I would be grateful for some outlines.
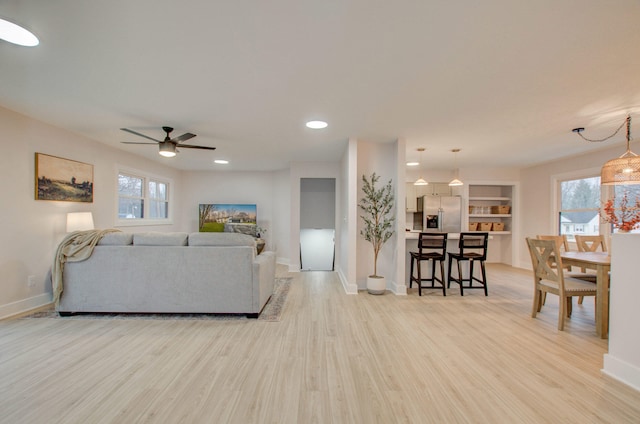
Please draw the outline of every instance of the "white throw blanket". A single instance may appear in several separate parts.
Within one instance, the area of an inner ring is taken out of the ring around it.
[[[52,270],[52,277],[53,299],[57,307],[63,290],[63,279],[62,276],[65,262],[79,262],[88,259],[91,255],[95,246],[104,235],[111,232],[118,232],[121,230],[113,229],[107,229],[105,230],[93,230],[72,232],[63,239],[57,249],[53,263]]]

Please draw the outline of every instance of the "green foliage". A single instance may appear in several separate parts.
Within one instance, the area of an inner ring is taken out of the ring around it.
[[[597,209],[600,205],[600,177],[593,177],[582,179],[565,181],[561,183],[562,199],[562,209],[567,210],[590,209]]]
[[[200,232],[224,232],[224,223],[209,222],[205,222],[200,228]]]
[[[395,218],[390,214],[394,205],[394,199],[391,180],[382,188],[376,190],[376,184],[380,177],[373,173],[369,179],[364,175],[362,176],[364,197],[360,199],[359,207],[363,213],[361,217],[364,223],[364,227],[360,233],[364,238],[372,244],[374,252],[374,272],[373,276],[377,276],[377,263],[378,255],[383,245],[391,238],[394,233],[392,224]]]

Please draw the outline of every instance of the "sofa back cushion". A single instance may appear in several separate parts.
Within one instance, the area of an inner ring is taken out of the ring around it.
[[[213,232],[201,232],[197,233],[190,233],[188,242],[190,246],[248,246],[255,247],[256,243],[254,237],[245,234],[237,233]]]
[[[160,233],[161,232],[148,232],[146,233],[137,233],[133,234],[133,244],[141,246],[187,246],[188,233],[184,232]]]
[[[112,232],[106,234],[101,238],[97,244],[100,245],[118,246],[131,245],[133,242],[133,234],[129,233],[119,232]]]

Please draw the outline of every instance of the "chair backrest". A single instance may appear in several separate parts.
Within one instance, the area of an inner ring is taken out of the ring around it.
[[[603,235],[576,235],[575,237],[577,246],[579,251],[592,252],[596,252],[600,246],[601,251],[607,252],[606,243]]]
[[[486,260],[488,239],[489,234],[485,232],[465,232],[461,233],[458,245],[459,247],[459,254],[463,255],[471,253],[477,255],[477,259],[482,260]]]
[[[556,246],[559,252],[560,251],[565,251],[565,252],[570,250],[569,247],[568,241],[566,235],[539,235],[538,234],[537,239],[544,240],[553,240],[556,242]]]
[[[447,233],[428,233],[420,232],[418,242],[419,253],[422,254],[423,250],[436,251],[444,256],[446,254],[447,238]]]
[[[549,239],[550,240],[528,238],[526,239],[531,258],[534,275],[534,281],[536,285],[542,280],[545,280],[549,286],[549,281],[555,285],[562,296],[564,291],[564,276],[562,268],[562,260],[555,240]]]

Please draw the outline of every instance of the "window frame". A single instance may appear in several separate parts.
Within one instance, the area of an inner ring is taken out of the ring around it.
[[[169,225],[173,225],[173,213],[174,209],[172,192],[173,188],[173,179],[160,176],[147,172],[123,166],[117,166],[115,176],[116,186],[115,190],[116,194],[115,205],[115,227]],[[142,195],[143,205],[143,218],[120,218],[119,215],[120,196],[118,179],[121,174],[136,178],[141,178],[143,181],[143,191]],[[152,200],[158,202],[158,198],[151,198],[149,187],[150,182],[165,184],[166,190],[167,218],[149,218]]]
[[[567,181],[591,178],[600,176],[601,172],[601,168],[587,168],[589,169],[578,170],[570,172],[558,174],[552,176],[552,185],[553,189],[554,205],[552,213],[553,231],[554,234],[560,234],[561,226],[559,217],[562,210],[562,198],[561,183]],[[597,210],[601,210],[603,202],[610,197],[613,192],[612,186],[600,185],[600,206]],[[611,229],[610,225],[601,223],[598,227],[599,234],[610,237]],[[569,242],[574,244],[574,241]]]

